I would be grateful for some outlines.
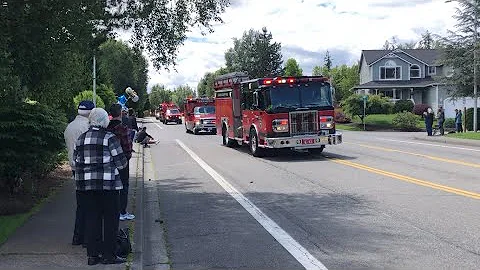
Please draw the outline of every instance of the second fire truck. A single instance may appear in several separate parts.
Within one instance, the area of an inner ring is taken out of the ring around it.
[[[247,74],[236,72],[217,77],[214,83],[215,92],[216,118],[217,133],[222,136],[222,144],[232,147],[238,145],[247,144],[252,155],[258,157],[263,156],[268,149],[288,148],[296,150],[307,150],[311,152],[322,152],[326,145],[334,145],[342,143],[342,134],[336,131],[334,120],[334,111],[332,90],[328,78],[321,76],[282,77],[249,79]]]
[[[187,133],[191,133],[198,134],[201,132],[206,132],[216,134],[215,115],[215,104],[213,98],[186,98],[184,107],[185,121],[185,128]]]

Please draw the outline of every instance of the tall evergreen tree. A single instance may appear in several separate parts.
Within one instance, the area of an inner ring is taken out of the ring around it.
[[[238,71],[246,71],[251,78],[267,77],[279,75],[282,73],[282,63],[281,44],[277,42],[273,42],[273,35],[264,27],[261,32],[251,29],[245,32],[244,33],[241,39],[234,38],[234,44],[233,48],[228,49],[225,54],[226,66],[229,72]]]
[[[329,72],[332,68],[332,59],[330,54],[328,50],[327,49],[324,59],[324,66],[326,71]]]

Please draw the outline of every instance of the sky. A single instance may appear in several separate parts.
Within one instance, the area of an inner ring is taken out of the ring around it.
[[[243,32],[251,28],[259,31],[265,26],[272,33],[274,41],[281,43],[284,61],[291,57],[296,59],[306,75],[310,75],[314,66],[323,64],[325,52],[329,49],[334,65],[351,64],[358,62],[362,49],[381,49],[386,40],[395,35],[400,41],[411,41],[420,39],[422,33],[428,30],[434,34],[445,35],[448,30],[455,30],[455,21],[452,17],[455,11],[455,4],[448,4],[443,0],[292,0],[231,0],[231,4],[222,16],[224,23],[214,25],[214,33],[202,35],[200,29],[194,28],[188,34],[188,38],[178,53],[176,71],[156,70],[150,65],[148,90],[155,84],[163,84],[169,88],[187,84],[194,88],[205,73],[216,70],[225,65],[224,54],[226,50],[233,46],[233,38],[241,38]]]

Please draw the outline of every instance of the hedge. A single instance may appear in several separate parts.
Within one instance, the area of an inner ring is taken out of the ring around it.
[[[63,135],[66,125],[66,120],[64,115],[59,113],[44,105],[35,102],[23,101],[25,102],[2,104],[0,107],[0,139],[1,143],[0,152],[0,188],[13,193],[17,190],[25,187],[35,191],[37,181],[55,168],[61,160],[61,153],[65,148]]]

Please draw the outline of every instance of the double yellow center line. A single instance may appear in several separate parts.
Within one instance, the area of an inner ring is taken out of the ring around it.
[[[480,168],[480,164],[467,162],[456,160],[432,156],[416,153],[410,152],[394,149],[375,146],[368,145],[364,144],[354,143],[345,143],[347,144],[351,144],[356,145],[367,148],[379,150],[389,152],[394,152],[399,153],[416,156],[425,158],[438,161],[455,164],[471,167],[478,168]]]
[[[418,179],[411,177],[398,174],[378,169],[370,167],[360,164],[344,160],[336,159],[338,158],[329,159],[333,162],[344,165],[371,172],[407,182],[422,186],[455,194],[475,199],[480,199],[480,193],[471,192],[464,190],[442,185],[427,181]]]

